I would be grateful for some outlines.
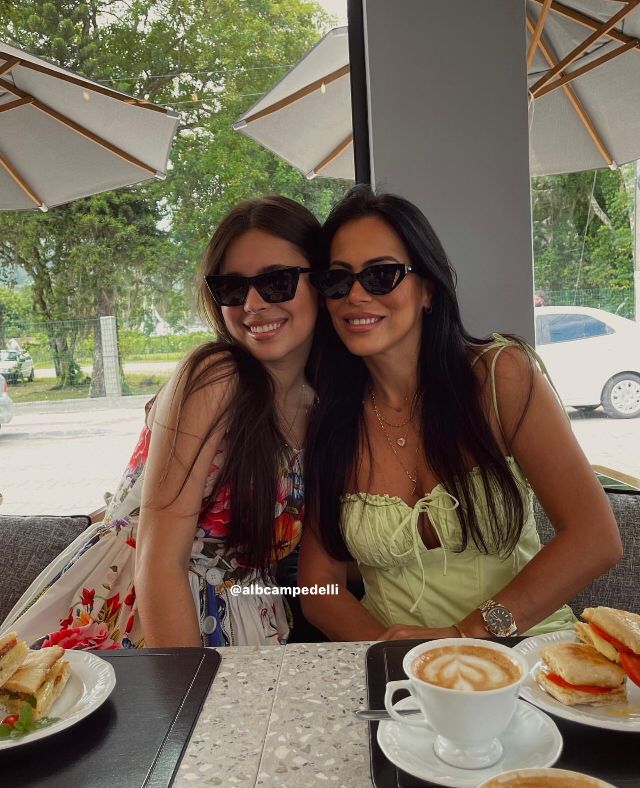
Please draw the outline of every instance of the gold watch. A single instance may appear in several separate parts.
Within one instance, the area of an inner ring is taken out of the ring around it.
[[[517,635],[517,626],[513,614],[503,605],[491,599],[482,603],[478,608],[483,618],[485,628],[490,635],[497,637],[507,637]]]

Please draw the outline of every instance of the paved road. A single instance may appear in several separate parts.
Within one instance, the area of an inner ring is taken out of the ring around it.
[[[42,413],[27,412],[16,415],[10,424],[4,425],[0,431],[0,492],[4,498],[0,514],[85,514],[101,507],[105,491],[113,492],[126,465],[143,424],[143,407],[112,410]]]
[[[162,373],[171,372],[175,367],[178,361],[149,361],[147,362],[124,362],[123,367],[125,372],[134,373]],[[55,378],[55,372],[54,368],[46,368],[36,367],[35,374],[38,379],[47,378]],[[92,371],[92,365],[80,367],[85,374],[90,375]]]
[[[143,424],[142,397],[137,403],[124,402],[115,410],[96,400],[92,408],[67,412],[28,409],[17,414],[12,422],[0,429],[0,492],[5,498],[0,509],[1,514],[68,514],[87,513],[99,507],[106,491],[113,492],[128,460]],[[606,465],[640,477],[640,420],[614,420],[597,411],[583,415],[571,414],[574,430],[592,463]]]

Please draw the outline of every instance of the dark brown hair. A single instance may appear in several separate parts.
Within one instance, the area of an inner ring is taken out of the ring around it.
[[[413,271],[432,284],[434,293],[431,313],[423,313],[421,346],[418,361],[418,402],[421,417],[422,443],[429,465],[446,490],[460,501],[458,513],[462,529],[462,551],[471,541],[484,553],[508,554],[516,546],[525,522],[524,491],[514,477],[482,407],[480,384],[470,364],[473,345],[477,352],[493,340],[476,338],[465,332],[456,295],[456,277],[442,245],[426,217],[413,203],[392,194],[375,194],[365,185],[353,188],[333,209],[323,228],[321,254],[324,267],[328,266],[332,239],[344,223],[367,216],[377,216],[394,230],[407,248]],[[351,558],[342,539],[340,498],[347,490],[355,468],[359,467],[365,433],[363,403],[370,377],[363,359],[350,353],[331,328],[326,339],[319,365],[317,392],[318,405],[309,427],[305,469],[307,496],[307,523],[319,529],[319,536],[329,554],[340,561]],[[469,457],[477,463],[477,479],[487,499],[487,529],[480,529],[476,507],[477,487],[468,466]]]
[[[210,511],[224,487],[229,486],[231,519],[227,545],[238,549],[247,573],[255,569],[265,571],[274,562],[274,524],[278,469],[283,452],[283,437],[280,431],[274,407],[274,383],[266,368],[244,348],[236,344],[226,327],[221,310],[209,293],[204,276],[219,273],[230,244],[250,229],[259,229],[294,244],[312,267],[317,268],[320,224],[310,211],[296,202],[283,196],[270,195],[241,202],[229,212],[216,229],[204,253],[198,284],[198,310],[216,332],[217,340],[202,345],[190,354],[180,374],[185,380],[179,411],[190,396],[207,386],[224,381],[233,382],[233,395],[228,406],[211,424],[198,452],[223,420],[226,426],[226,454],[221,470],[203,512]],[[312,366],[318,340],[316,332],[306,372],[314,386]],[[197,454],[186,473],[185,481],[197,458]]]

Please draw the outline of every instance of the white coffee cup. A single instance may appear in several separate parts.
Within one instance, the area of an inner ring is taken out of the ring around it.
[[[502,755],[502,745],[498,738],[507,727],[515,711],[519,689],[528,672],[528,665],[523,656],[502,644],[482,639],[462,638],[448,638],[423,643],[410,650],[404,657],[403,668],[409,680],[388,682],[385,695],[385,706],[391,717],[402,724],[428,728],[437,734],[434,744],[434,750],[437,756],[446,763],[461,768],[485,768],[497,762]],[[430,650],[447,647],[456,648],[474,646],[498,651],[509,659],[519,671],[518,679],[504,686],[487,690],[465,690],[444,687],[424,681],[415,673],[414,664],[421,655]],[[423,713],[423,719],[408,716],[399,716],[393,705],[393,695],[400,689],[408,690]]]

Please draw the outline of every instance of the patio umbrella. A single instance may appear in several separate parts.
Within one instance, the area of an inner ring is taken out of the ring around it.
[[[75,199],[133,184],[148,179],[165,177],[169,150],[180,117],[172,111],[108,88],[0,42],[0,210],[46,209]]]
[[[347,28],[339,27],[332,30],[257,103],[234,124],[234,128],[259,142],[311,178],[317,176],[354,179],[351,121],[351,101]]]
[[[616,166],[640,158],[640,0],[617,2],[610,0],[526,0],[528,40],[527,56],[530,123],[530,160],[532,176]],[[352,147],[348,54],[346,28],[337,28],[329,32],[286,76],[233,126],[266,146],[309,176],[354,178]]]

